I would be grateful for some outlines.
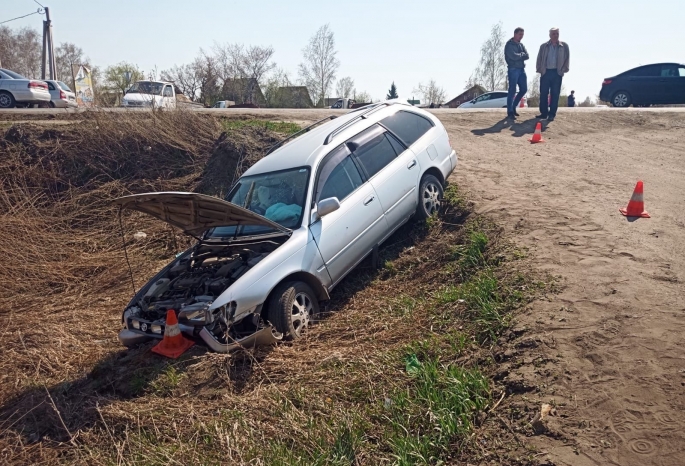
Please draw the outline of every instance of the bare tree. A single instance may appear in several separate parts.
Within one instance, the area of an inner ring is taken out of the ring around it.
[[[0,60],[4,68],[10,69],[29,78],[36,78],[40,77],[41,67],[42,45],[42,38],[37,30],[27,27],[22,28],[15,31],[6,26],[0,26]]]
[[[339,79],[337,83],[335,92],[337,97],[345,98],[349,98],[353,95],[355,90],[354,81],[351,77],[344,77]]]
[[[246,47],[241,44],[230,44],[215,44],[213,48],[213,57],[216,64],[216,69],[224,96],[229,97],[242,103],[250,103],[257,104],[258,97],[256,93],[257,85],[262,85],[267,74],[275,68],[276,64],[272,62],[274,51],[273,47],[251,46]]]
[[[75,86],[73,72],[73,65],[87,65],[88,59],[84,58],[83,54],[83,50],[79,47],[72,43],[65,42],[60,44],[60,46],[55,50],[56,58],[56,78],[71,85],[72,87]]]
[[[446,99],[446,92],[443,87],[438,86],[434,79],[430,79],[428,83],[426,84],[419,83],[417,87],[412,91],[418,93],[422,96],[424,103],[435,104],[441,105]]]
[[[369,103],[373,100],[372,99],[369,93],[365,91],[360,91],[362,92],[357,92],[353,93],[353,99],[358,103]]]
[[[325,97],[335,79],[336,73],[340,64],[336,56],[334,33],[328,23],[319,29],[311,38],[308,45],[303,50],[304,62],[299,65],[299,74],[301,79],[308,88],[313,100],[325,104]]]
[[[287,106],[288,102],[286,102],[288,96],[283,92],[283,88],[287,88],[293,85],[287,72],[281,69],[276,69],[265,81],[263,88],[263,91],[267,107],[276,108],[282,108]]]
[[[507,85],[507,67],[503,52],[505,43],[505,37],[501,22],[492,26],[489,38],[485,41],[481,47],[479,63],[467,83],[468,87],[472,85],[477,84],[482,86],[489,91],[501,89],[505,89]]]
[[[583,102],[579,103],[578,107],[594,107],[596,106],[596,102],[593,100],[592,100],[590,96],[587,96]]]
[[[173,82],[183,94],[193,101],[198,100],[198,94],[200,90],[202,69],[198,64],[197,58],[192,64],[186,64],[180,66],[176,65],[170,69],[162,71],[161,76],[162,80]]]

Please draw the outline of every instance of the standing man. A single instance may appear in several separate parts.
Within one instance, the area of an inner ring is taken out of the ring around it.
[[[559,28],[552,28],[549,33],[550,41],[542,44],[538,53],[536,71],[541,74],[540,83],[540,114],[535,118],[545,118],[552,122],[557,114],[558,102],[561,90],[563,75],[569,71],[569,63],[570,57],[569,48],[566,43],[559,41]],[[548,100],[547,96],[551,93],[551,98],[548,106]]]
[[[573,89],[567,99],[567,106],[570,107],[575,107],[575,98],[574,91]]]
[[[506,43],[504,51],[505,56],[505,60],[508,66],[508,85],[507,108],[507,117],[514,120],[518,115],[516,109],[527,90],[527,77],[525,71],[525,65],[524,61],[529,59],[529,55],[525,47],[521,42],[524,35],[524,29],[518,26],[514,32],[514,36]],[[516,95],[516,88],[517,84],[519,91]]]

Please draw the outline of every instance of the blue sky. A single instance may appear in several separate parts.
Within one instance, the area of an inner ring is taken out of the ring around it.
[[[540,44],[546,40],[549,28],[555,26],[561,28],[561,40],[568,42],[571,52],[571,69],[564,79],[566,90],[574,89],[581,99],[598,94],[602,79],[641,64],[663,61],[685,62],[682,21],[685,16],[685,0],[619,1],[615,0],[560,2],[524,2],[492,0],[480,2],[440,1],[359,1],[297,0],[293,1],[143,0],[40,0],[51,9],[56,45],[65,40],[80,45],[94,64],[102,67],[122,61],[133,62],[146,71],[155,67],[160,70],[191,61],[201,48],[210,49],[213,43],[235,42],[274,46],[276,63],[296,78],[303,48],[312,34],[323,24],[330,23],[335,35],[340,67],[337,77],[352,76],[358,90],[365,90],[375,98],[383,98],[393,80],[401,98],[409,98],[418,83],[433,78],[453,97],[463,90],[465,82],[477,64],[480,47],[493,24],[502,21],[508,37],[519,24],[527,30],[523,41],[532,56],[527,67],[529,80],[534,73],[534,62]],[[33,11],[37,6],[33,0],[0,0],[0,22]],[[6,24],[12,27],[30,26],[40,29],[41,16],[33,16]]]

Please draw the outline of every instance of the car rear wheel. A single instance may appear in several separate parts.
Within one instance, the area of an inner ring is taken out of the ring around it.
[[[11,93],[7,92],[0,92],[0,108],[4,109],[13,108],[16,106],[16,101]]]
[[[631,103],[631,98],[630,94],[626,91],[617,91],[613,96],[611,101],[613,106],[621,108],[629,107]]]
[[[441,183],[435,176],[428,174],[423,176],[420,184],[419,195],[419,204],[417,207],[416,215],[420,220],[424,220],[431,216],[439,211],[443,195],[443,188]]]
[[[274,291],[268,307],[268,320],[279,332],[283,334],[286,340],[293,340],[301,337],[306,330],[315,320],[319,314],[319,304],[315,294],[307,284],[302,282],[288,282],[278,286]]]

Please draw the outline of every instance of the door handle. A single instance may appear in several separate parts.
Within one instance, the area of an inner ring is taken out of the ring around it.
[[[370,203],[376,198],[372,196],[372,197],[364,201],[364,205],[366,206],[370,204]]]
[[[408,169],[412,169],[417,164],[416,160],[412,160],[412,161],[407,167]]]

